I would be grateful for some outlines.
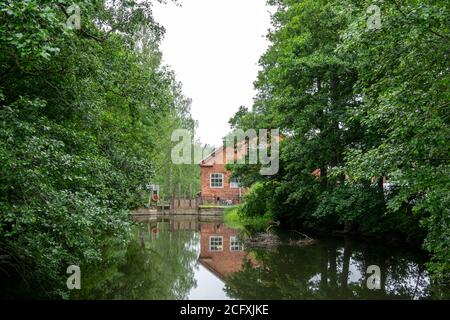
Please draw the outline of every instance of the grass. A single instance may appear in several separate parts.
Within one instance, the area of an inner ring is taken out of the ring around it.
[[[234,229],[239,229],[241,230],[245,228],[239,218],[238,211],[238,207],[234,207],[234,208],[225,209],[224,216],[224,221],[226,225]]]
[[[270,225],[270,221],[272,221],[272,216],[268,214],[257,216],[249,217],[241,215],[239,213],[240,206],[236,206],[234,207],[225,209],[224,214],[224,220],[225,224],[231,228],[241,230],[253,231],[260,232],[266,230]]]

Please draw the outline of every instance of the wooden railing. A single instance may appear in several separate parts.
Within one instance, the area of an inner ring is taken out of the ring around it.
[[[235,205],[241,203],[241,197],[237,196],[229,196],[221,198],[221,197],[204,196],[200,196],[198,201],[199,205],[211,205],[230,206]]]

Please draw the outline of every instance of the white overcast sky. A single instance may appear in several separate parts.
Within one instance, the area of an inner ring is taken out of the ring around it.
[[[169,3],[165,5],[155,4],[154,15],[157,21],[165,27],[166,33],[161,47],[163,54],[164,63],[170,66],[176,72],[177,80],[182,82],[184,94],[192,99],[192,115],[199,124],[196,138],[200,138],[201,142],[217,146],[221,144],[222,139],[229,131],[228,119],[237,111],[240,105],[244,105],[250,108],[255,94],[252,83],[256,80],[258,69],[258,60],[268,47],[268,43],[265,37],[270,26],[270,7],[266,7],[266,0],[181,0],[182,7]]]

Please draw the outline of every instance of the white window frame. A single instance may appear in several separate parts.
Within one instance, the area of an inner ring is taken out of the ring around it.
[[[243,243],[239,241],[238,241],[236,236],[230,236],[230,251],[235,252],[243,251]],[[236,242],[240,244],[238,249],[233,248],[233,243],[237,243]]]
[[[224,242],[223,236],[210,236],[209,239],[209,251],[212,252],[223,252]],[[217,239],[220,238],[221,240],[221,249],[219,250],[212,250],[212,247],[211,242],[213,238]]]
[[[238,179],[230,179],[230,188],[233,189],[239,189],[240,187],[240,185]]]
[[[210,176],[210,188],[220,189],[224,188],[224,174],[222,173],[211,173]],[[221,175],[221,178],[222,182],[221,186],[212,186],[212,176],[215,175]]]

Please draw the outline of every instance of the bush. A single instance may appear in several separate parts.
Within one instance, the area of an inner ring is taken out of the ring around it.
[[[258,182],[253,185],[246,194],[245,194],[241,212],[246,216],[250,217],[261,216],[272,212],[269,212],[270,206],[269,202],[272,200],[269,197],[269,192],[267,188],[265,188],[264,183]]]
[[[224,218],[225,223],[230,227],[234,229],[251,232],[261,232],[266,230],[270,226],[270,222],[274,219],[271,214],[267,214],[255,216],[247,216],[243,210],[243,206],[235,206],[237,207],[225,209]]]

